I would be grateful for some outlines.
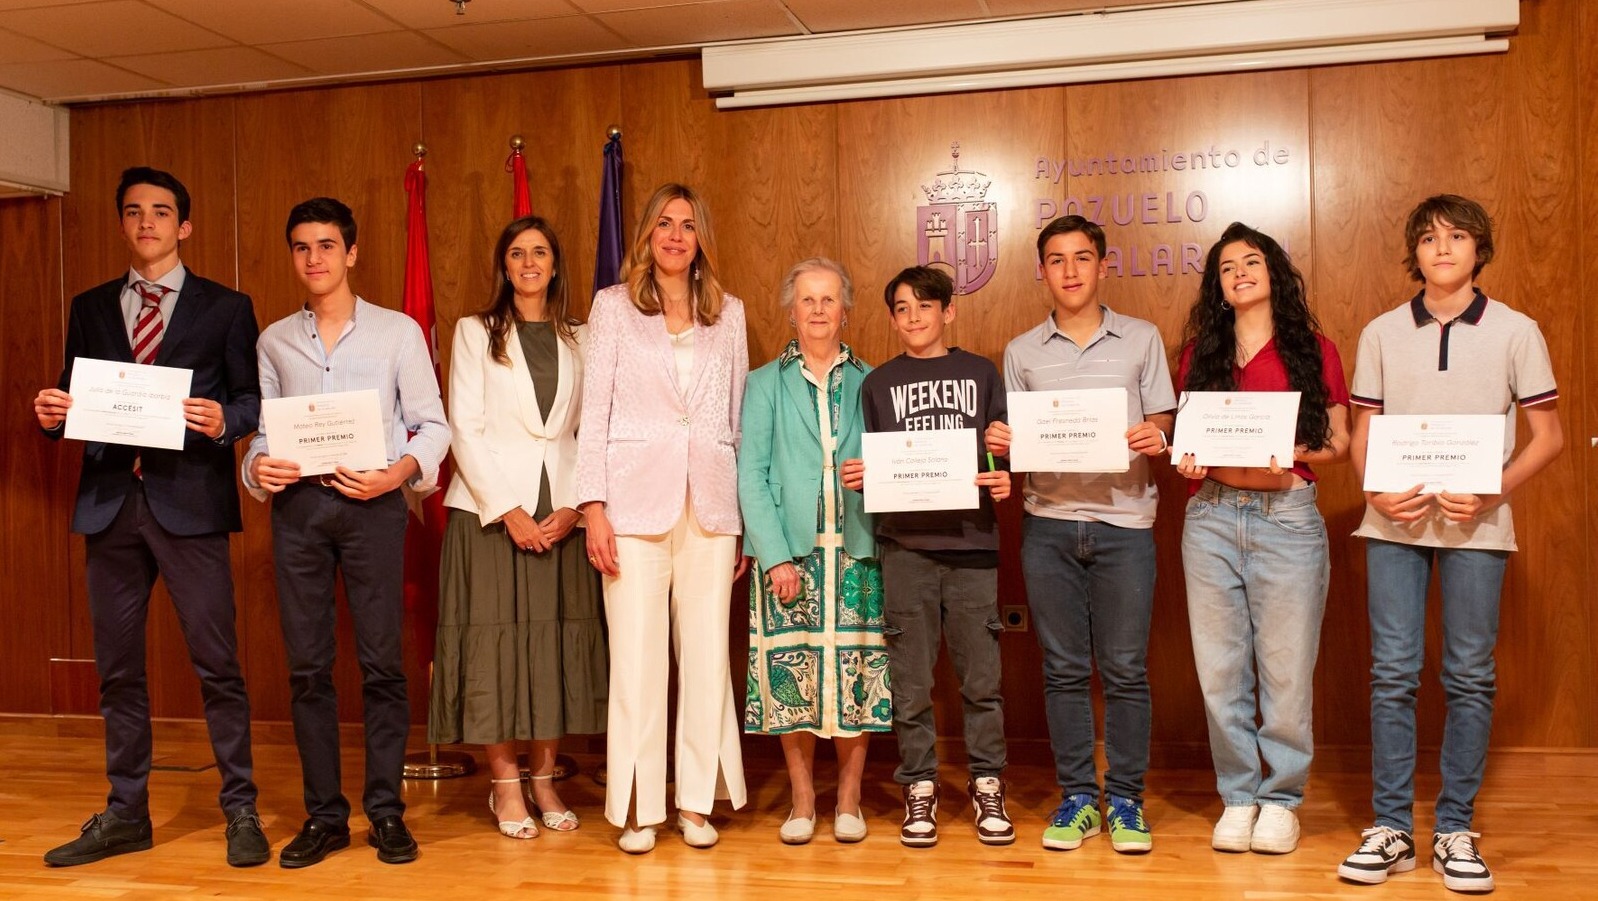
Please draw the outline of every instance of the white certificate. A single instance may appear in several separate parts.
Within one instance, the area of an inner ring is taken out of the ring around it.
[[[267,436],[269,456],[299,463],[302,477],[332,473],[339,466],[358,471],[381,469],[389,465],[377,392],[373,388],[358,391],[280,398],[262,399],[261,423]]]
[[[1018,472],[1126,472],[1130,466],[1130,451],[1125,435],[1127,428],[1127,396],[1125,387],[1093,389],[1009,392],[1007,396],[1008,418],[1012,434],[1010,454],[1011,470]]]
[[[135,364],[79,357],[74,360],[69,387],[72,403],[65,422],[64,437],[88,441],[180,450],[184,445],[186,426],[182,403],[191,390],[192,369]]]
[[[935,511],[973,509],[979,507],[979,491],[975,483],[977,440],[975,429],[936,430],[866,433],[862,435],[862,452],[865,465],[864,500],[866,512]]]
[[[1196,465],[1207,467],[1268,467],[1273,454],[1282,469],[1292,467],[1300,392],[1184,392],[1181,398],[1172,450],[1173,460],[1190,453],[1194,455]]]
[[[1424,493],[1448,492],[1452,493],[1495,494],[1501,493],[1505,429],[1504,415],[1382,415],[1370,416],[1363,490],[1375,492],[1405,492],[1420,484]]]

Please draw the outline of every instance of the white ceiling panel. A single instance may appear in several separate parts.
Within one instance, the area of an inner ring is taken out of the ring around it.
[[[426,67],[459,65],[470,61],[467,57],[416,32],[404,31],[267,45],[262,49],[325,75],[358,75]]]
[[[400,30],[402,26],[356,0],[178,0],[144,0],[149,4],[243,44],[255,45]]]
[[[11,11],[0,16],[0,27],[46,42],[86,57],[100,58],[137,53],[146,54],[201,49],[232,44],[231,40],[136,0],[111,0],[103,2]]]
[[[487,23],[444,29],[429,29],[426,34],[475,60],[486,61],[601,53],[636,49],[635,45],[585,15],[516,22]]]

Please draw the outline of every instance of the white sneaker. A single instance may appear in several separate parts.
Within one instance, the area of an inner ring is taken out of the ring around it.
[[[1495,888],[1492,874],[1476,849],[1474,841],[1480,835],[1472,832],[1454,832],[1434,835],[1432,866],[1434,870],[1442,875],[1445,887],[1456,892],[1490,892]]]
[[[1414,843],[1410,834],[1390,827],[1377,825],[1363,831],[1360,847],[1338,867],[1337,874],[1340,878],[1364,884],[1380,884],[1385,882],[1391,873],[1405,873],[1413,870],[1416,864]]]
[[[1259,814],[1253,828],[1250,849],[1256,853],[1285,854],[1295,850],[1300,834],[1300,828],[1294,810],[1285,806],[1276,804],[1265,804],[1260,806]]]
[[[1228,805],[1214,827],[1211,844],[1213,849],[1220,851],[1235,852],[1245,852],[1250,850],[1255,819],[1259,812],[1258,807],[1252,803],[1244,805]]]

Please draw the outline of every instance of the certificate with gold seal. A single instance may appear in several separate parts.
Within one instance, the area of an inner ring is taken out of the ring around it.
[[[299,463],[302,477],[333,473],[339,465],[357,471],[381,469],[389,465],[377,392],[371,388],[357,391],[263,399],[261,409],[262,426],[267,438],[269,456]]]

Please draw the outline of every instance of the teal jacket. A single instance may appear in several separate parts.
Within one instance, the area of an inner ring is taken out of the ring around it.
[[[843,383],[835,461],[823,461],[817,417],[795,345],[791,344],[778,358],[750,373],[745,388],[741,418],[741,440],[738,457],[738,493],[744,525],[744,551],[755,558],[762,572],[785,562],[793,562],[808,555],[815,547],[818,502],[825,478],[829,487],[844,459],[861,457],[861,437],[864,427],[860,403],[861,384],[870,367],[851,353],[842,365]],[[874,518],[865,513],[860,492],[842,490],[842,531],[845,550],[855,558],[875,558]]]

